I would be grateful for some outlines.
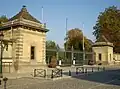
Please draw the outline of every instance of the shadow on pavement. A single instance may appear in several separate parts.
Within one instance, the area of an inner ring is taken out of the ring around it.
[[[70,76],[73,78],[85,80],[93,82],[101,83],[106,84],[116,85],[120,86],[120,70],[116,69],[118,70],[108,70],[96,72],[91,72],[93,73],[90,72],[86,73],[82,73],[76,74],[76,72],[70,72],[72,73],[68,72],[65,72],[62,74]]]

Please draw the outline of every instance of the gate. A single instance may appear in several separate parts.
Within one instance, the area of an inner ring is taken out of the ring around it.
[[[93,52],[85,52],[76,50],[70,51],[72,50],[66,50],[66,51],[63,49],[58,49],[60,50],[54,49],[47,49],[46,52],[46,63],[49,64],[51,60],[52,56],[55,56],[57,61],[58,61],[58,65],[59,64],[59,60],[61,60],[61,64],[63,64],[60,66],[66,66],[77,65],[75,66],[87,65],[88,64],[88,60],[93,60]],[[84,58],[84,53],[85,55],[85,60],[84,60],[83,56]],[[75,61],[75,64],[72,62]]]

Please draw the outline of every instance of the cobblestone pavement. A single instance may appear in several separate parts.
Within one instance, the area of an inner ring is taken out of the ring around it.
[[[25,78],[13,79],[9,79],[7,82],[7,89],[120,89],[120,70],[108,70],[110,71],[99,72],[91,74],[87,74],[73,77],[69,78],[64,78],[55,80],[45,79],[29,78]],[[4,84],[0,85],[0,89],[4,89],[2,85]]]
[[[84,80],[77,79],[73,78],[70,78],[68,79],[54,80],[53,82],[52,80],[44,81],[31,79],[27,79],[23,80],[25,79],[20,79],[17,81],[12,81],[12,83],[10,83],[7,85],[7,89],[120,89],[120,86],[114,85],[105,84],[93,82],[88,81]],[[116,82],[120,82],[118,79]],[[115,82],[114,80],[113,82]]]

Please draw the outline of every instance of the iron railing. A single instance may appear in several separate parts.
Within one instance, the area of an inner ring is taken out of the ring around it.
[[[44,77],[45,79],[46,75],[46,70],[44,69],[34,69],[34,77]]]
[[[52,70],[51,78],[63,77],[62,76],[62,69],[55,68],[57,69]]]

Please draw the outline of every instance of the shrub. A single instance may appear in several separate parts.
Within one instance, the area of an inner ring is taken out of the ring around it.
[[[55,56],[53,56],[49,65],[47,66],[51,68],[56,68],[57,64],[57,61]]]

